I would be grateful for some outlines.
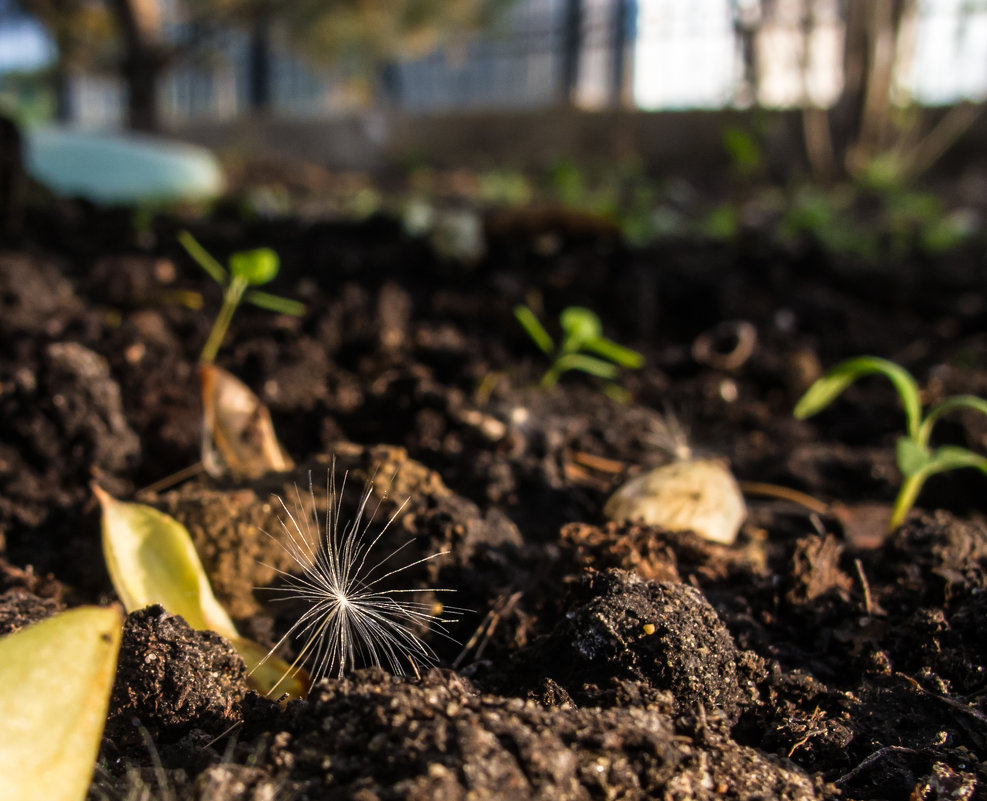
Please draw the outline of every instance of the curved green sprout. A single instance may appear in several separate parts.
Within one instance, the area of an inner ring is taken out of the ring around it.
[[[546,388],[554,387],[562,373],[569,370],[578,370],[608,380],[613,380],[618,376],[620,367],[639,369],[645,360],[640,353],[620,345],[603,336],[601,320],[592,310],[582,307],[568,307],[561,312],[559,320],[563,335],[562,343],[557,348],[552,338],[530,308],[520,304],[514,308],[515,316],[536,345],[553,361],[541,380],[541,385]]]
[[[891,381],[900,396],[906,416],[906,433],[896,441],[896,459],[904,480],[895,501],[888,531],[897,529],[913,506],[926,479],[934,474],[965,467],[976,468],[987,475],[987,458],[959,446],[941,446],[932,450],[929,443],[934,425],[943,415],[958,409],[972,409],[987,415],[987,400],[971,395],[960,395],[947,398],[931,406],[923,418],[919,389],[913,377],[899,365],[877,357],[863,356],[844,361],[813,383],[796,405],[794,412],[795,418],[804,419],[824,409],[858,378],[871,374],[881,374]]]
[[[188,231],[182,231],[178,236],[179,241],[188,253],[210,277],[224,288],[223,303],[200,355],[199,364],[209,364],[213,363],[237,308],[242,300],[270,311],[297,316],[304,314],[305,306],[299,302],[251,288],[268,283],[276,277],[280,267],[278,255],[272,249],[264,248],[233,253],[229,260],[229,273]]]

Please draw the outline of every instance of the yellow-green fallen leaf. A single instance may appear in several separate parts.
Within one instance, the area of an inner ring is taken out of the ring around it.
[[[238,636],[234,624],[215,597],[187,530],[173,518],[149,506],[118,501],[96,486],[94,490],[102,506],[102,540],[105,561],[114,586],[128,613],[158,603],[172,614],[181,616],[195,629],[210,629],[230,639]]]
[[[85,798],[90,783],[108,708],[122,631],[122,616],[117,608],[80,607],[62,613],[0,639],[0,798],[13,800],[80,801]]]
[[[229,616],[215,597],[188,531],[175,519],[149,506],[118,501],[96,486],[95,492],[102,506],[102,538],[104,555],[113,585],[129,613],[157,603],[171,614],[182,616],[194,629],[215,631],[231,641],[244,661],[250,674],[251,686],[265,694],[273,690],[276,683],[290,669],[287,663],[275,657],[268,658],[262,666],[258,663],[267,652],[258,645],[241,637]],[[279,683],[280,691],[294,697],[304,697],[308,687],[307,675],[302,674]]]
[[[254,641],[246,638],[239,637],[231,641],[250,671],[248,680],[255,689],[273,698],[285,695],[290,699],[301,698],[307,695],[312,683],[309,674],[297,664],[290,665],[283,660],[270,655],[270,651]]]

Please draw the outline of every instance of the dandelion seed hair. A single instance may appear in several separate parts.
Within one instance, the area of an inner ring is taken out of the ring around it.
[[[396,675],[405,675],[407,665],[417,676],[420,667],[430,667],[438,662],[437,654],[418,632],[433,631],[448,638],[446,625],[457,621],[460,608],[446,607],[437,615],[431,605],[413,600],[411,596],[424,592],[451,592],[443,588],[407,589],[386,589],[381,584],[421,564],[448,554],[441,552],[418,558],[397,567],[389,567],[393,559],[414,542],[414,537],[378,560],[372,551],[407,504],[406,499],[375,535],[369,533],[386,493],[381,496],[368,515],[368,506],[373,493],[373,477],[365,485],[355,516],[341,527],[341,499],[348,478],[345,473],[337,495],[335,462],[327,474],[327,506],[324,523],[320,523],[310,474],[309,491],[313,511],[308,515],[296,484],[294,511],[279,497],[283,513],[281,546],[301,570],[298,574],[272,567],[285,581],[285,586],[271,589],[283,600],[303,600],[309,606],[267,656],[272,654],[293,636],[305,641],[285,678],[297,672],[302,665],[308,665],[313,682],[331,674],[340,677],[359,663],[387,668]]]

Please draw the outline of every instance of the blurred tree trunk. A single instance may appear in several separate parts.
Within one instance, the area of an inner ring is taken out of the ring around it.
[[[860,174],[875,156],[888,150],[898,143],[894,120],[894,80],[907,46],[907,24],[912,21],[917,10],[917,0],[845,0],[843,8],[845,30],[842,92],[837,102],[829,112],[806,105],[804,123],[806,144],[816,177],[825,180],[845,175]]]
[[[271,64],[272,58],[270,36],[270,28],[272,21],[268,13],[257,17],[251,25],[249,53],[249,89],[250,107],[253,112],[261,114],[269,112],[271,99]]]
[[[614,24],[613,37],[613,59],[610,102],[613,106],[620,107],[630,106],[633,102],[632,91],[629,79],[631,72],[628,63],[631,57],[631,49],[636,38],[637,4],[636,0],[616,0],[616,7],[613,13]]]
[[[23,206],[27,180],[24,168],[22,139],[16,123],[8,117],[0,116],[0,237],[7,239],[14,237],[20,230],[23,214]]]
[[[844,86],[842,96],[836,107],[837,134],[845,156],[845,168],[852,173],[862,169],[873,156],[891,146],[893,138],[892,112],[895,69],[899,62],[903,43],[903,22],[915,13],[918,0],[850,0],[846,22],[846,45],[844,63]]]
[[[107,7],[115,22],[121,38],[123,52],[120,69],[127,88],[127,117],[128,127],[134,130],[154,132],[160,128],[158,100],[160,77],[168,61],[168,55],[162,40],[160,9],[156,0],[106,0]]]
[[[70,74],[63,59],[59,56],[52,69],[51,76],[51,84],[55,106],[55,119],[60,123],[67,123],[71,121],[72,113],[70,82]]]
[[[764,19],[769,18],[774,11],[774,4],[764,1],[753,4],[733,3],[733,27],[742,73],[736,89],[737,99],[742,106],[757,105],[759,98],[760,70],[757,54],[757,39]]]
[[[48,74],[51,90],[54,97],[56,119],[61,122],[70,122],[73,109],[71,103],[71,77],[77,72],[98,66],[111,38],[108,12],[105,5],[90,2],[86,0],[14,0],[14,4],[41,24],[55,45],[56,54]]]
[[[580,59],[582,47],[582,29],[584,16],[583,5],[583,0],[566,0],[563,21],[562,44],[562,59],[560,95],[563,103],[570,105],[574,103],[578,87]]]
[[[388,110],[396,110],[401,107],[403,95],[403,88],[400,67],[394,60],[382,63],[377,71],[376,82],[376,93],[378,102]]]

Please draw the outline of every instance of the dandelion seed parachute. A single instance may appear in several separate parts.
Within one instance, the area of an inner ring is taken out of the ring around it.
[[[345,672],[359,665],[383,666],[396,675],[405,675],[407,667],[416,674],[438,662],[438,656],[418,632],[434,631],[448,638],[446,625],[457,621],[460,608],[444,607],[441,615],[435,614],[432,605],[413,600],[413,595],[425,592],[450,592],[441,588],[409,589],[387,589],[383,585],[387,580],[449,552],[436,553],[395,566],[394,558],[414,542],[413,538],[380,559],[372,552],[406,504],[406,500],[374,536],[369,534],[385,494],[368,514],[373,488],[373,479],[368,481],[353,519],[341,525],[341,498],[346,482],[345,474],[337,493],[334,464],[327,477],[327,510],[321,526],[310,479],[311,515],[306,512],[296,485],[294,511],[279,497],[285,516],[280,519],[284,536],[281,545],[302,571],[297,574],[271,567],[284,578],[285,586],[271,589],[283,600],[303,600],[309,607],[274,647],[271,654],[292,637],[305,641],[292,666],[292,671],[308,665],[313,681],[332,675],[341,678]]]

